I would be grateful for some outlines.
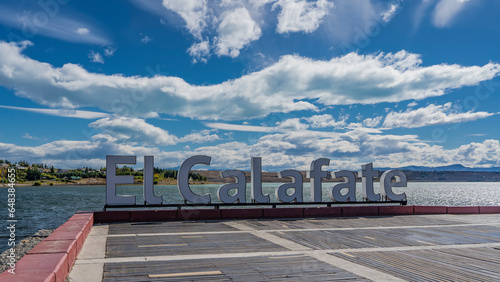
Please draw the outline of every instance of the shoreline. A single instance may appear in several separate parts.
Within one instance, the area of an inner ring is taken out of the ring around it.
[[[31,183],[16,183],[14,187],[61,187],[76,186],[74,187],[83,186],[106,186],[105,181],[104,183],[100,182],[101,183],[55,183],[51,186],[50,183],[43,183],[40,185],[36,186]],[[452,182],[463,183],[500,183],[500,180],[457,180],[453,179],[447,180],[438,180],[431,179],[427,180],[408,180],[409,183],[434,183],[439,182],[448,183]],[[222,185],[227,184],[233,182],[212,182],[206,181],[204,182],[190,182],[189,185]],[[142,183],[134,183],[132,184],[119,184],[116,186],[142,186]],[[155,186],[160,185],[177,185],[177,182],[167,182],[165,183],[160,183],[154,184]],[[274,181],[264,182],[261,183],[275,183],[277,184],[290,183],[285,181]],[[10,184],[0,184],[0,188],[3,187],[8,188]],[[341,181],[333,181],[323,181],[323,183],[335,183]],[[375,183],[379,183],[378,179],[373,182]],[[361,183],[361,181],[356,181],[356,183]],[[305,183],[309,181],[304,181]],[[246,183],[249,184],[250,182]]]
[[[39,243],[50,235],[55,229],[40,229],[34,234],[30,236],[24,238],[19,241],[14,248],[15,250],[15,261],[17,262],[33,248]],[[0,255],[0,274],[11,267],[7,264],[11,259],[7,257],[10,253],[10,248],[3,251]]]

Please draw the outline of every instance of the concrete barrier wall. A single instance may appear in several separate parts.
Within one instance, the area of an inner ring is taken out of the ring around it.
[[[343,217],[376,216],[411,215],[440,214],[483,214],[500,213],[500,207],[496,206],[468,206],[458,207],[436,206],[343,206],[341,207],[302,207],[254,208],[200,209],[170,210],[146,210],[100,211],[94,212],[94,219],[96,223],[129,222],[162,221],[205,220],[246,219],[300,218],[319,217]]]

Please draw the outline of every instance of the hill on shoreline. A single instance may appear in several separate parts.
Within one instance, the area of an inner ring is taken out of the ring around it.
[[[423,171],[403,170],[407,177],[407,180],[413,182],[434,182],[438,181],[455,182],[493,182],[500,181],[500,172],[461,171]],[[208,183],[234,183],[234,178],[221,178],[220,171],[197,171],[194,172],[206,177]],[[262,172],[262,182],[266,183],[276,183],[291,182],[291,178],[278,178],[277,172]],[[344,180],[336,177],[336,179],[324,179],[324,182],[339,182]],[[250,171],[244,171],[247,183],[250,182]],[[306,178],[306,172],[302,170],[303,180],[305,182],[309,182],[310,178]],[[383,170],[380,169],[379,176],[382,174]],[[357,181],[361,181],[361,179],[357,177]]]

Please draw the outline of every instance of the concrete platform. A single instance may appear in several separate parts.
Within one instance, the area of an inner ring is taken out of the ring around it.
[[[479,213],[479,209],[445,209],[444,214],[426,214],[425,209],[418,208],[419,215],[414,214],[394,216],[361,216],[353,217],[260,219],[132,222],[94,224],[69,274],[69,281],[246,281],[304,280],[311,281],[349,280],[362,281],[414,281],[418,280],[487,281],[500,281],[500,214]],[[360,213],[355,210],[349,210],[352,215]],[[406,213],[410,213],[408,209],[400,211]],[[389,208],[382,213],[390,213]],[[65,243],[60,249],[67,248]]]

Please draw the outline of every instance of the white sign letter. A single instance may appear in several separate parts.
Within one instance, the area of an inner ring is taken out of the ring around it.
[[[302,174],[298,171],[294,170],[286,170],[278,172],[278,178],[288,177],[292,177],[292,183],[283,184],[277,188],[276,187],[275,194],[276,198],[281,202],[303,202],[303,178]],[[290,195],[287,194],[286,191],[294,187],[294,193]]]
[[[386,200],[399,201],[406,199],[406,194],[404,193],[400,194],[396,194],[392,191],[392,187],[407,187],[407,180],[406,175],[402,171],[396,170],[388,170],[382,174],[380,181],[381,193],[382,197],[386,199]],[[396,182],[394,183],[391,182],[392,178],[395,178]]]
[[[344,171],[334,172],[332,173],[334,178],[343,177],[345,182],[338,184],[334,185],[329,192],[330,197],[332,201],[344,202],[355,201],[356,199],[356,178],[354,173],[350,171],[342,170]],[[349,191],[345,194],[341,194],[341,190],[345,188]]]
[[[209,165],[212,157],[199,155],[198,156],[194,156],[187,159],[183,162],[179,170],[177,180],[178,185],[178,189],[181,195],[188,201],[197,204],[210,204],[211,200],[210,194],[206,194],[201,196],[193,193],[190,188],[189,183],[189,172],[192,167],[197,164],[202,164]]]
[[[322,183],[322,178],[326,178],[329,174],[325,171],[321,170],[322,166],[329,166],[330,160],[326,158],[322,158],[315,160],[311,163],[310,170],[306,175],[310,178],[311,186],[311,202],[322,202],[322,188],[321,181]]]
[[[261,157],[252,157],[251,160],[251,197],[253,202],[263,203],[267,203],[271,201],[269,195],[263,195],[262,190],[262,172]]]
[[[153,177],[154,171],[154,157],[152,156],[145,156],[144,159],[144,167],[143,176],[144,182],[143,187],[144,203],[146,204],[150,204],[155,205],[162,204],[162,196],[155,196],[154,193]]]
[[[134,179],[132,175],[122,176],[116,176],[116,164],[136,164],[136,156],[111,156],[107,155],[106,158],[106,205],[135,205],[136,201],[136,197],[132,195],[116,196],[116,184],[133,184]]]
[[[365,201],[376,201],[380,200],[380,194],[376,194],[374,193],[373,184],[373,179],[374,177],[378,177],[378,172],[377,170],[373,171],[373,163],[369,163],[365,165],[362,165],[362,170],[358,172],[358,176],[362,178],[362,190],[363,196]]]
[[[220,201],[224,203],[235,203],[233,202],[242,203],[246,203],[246,179],[245,175],[242,171],[236,170],[221,171],[221,178],[231,177],[235,177],[235,184],[231,183],[223,185],[218,189],[217,194]],[[236,189],[236,192],[233,196],[229,195],[229,190]]]

